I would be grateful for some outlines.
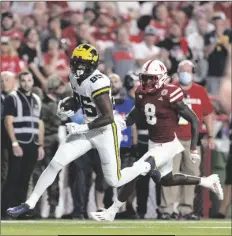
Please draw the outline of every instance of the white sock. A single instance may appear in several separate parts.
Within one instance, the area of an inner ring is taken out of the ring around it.
[[[122,206],[123,206],[125,202],[120,202],[117,198],[113,204],[109,209],[115,212],[116,214]]]
[[[39,199],[47,188],[53,183],[58,173],[63,167],[57,162],[53,160],[52,160],[47,167],[43,172],[38,180],[36,185],[30,197],[26,202],[26,204],[28,204],[31,210],[32,209],[33,209],[38,201]]]
[[[134,179],[138,176],[142,174],[142,175],[148,173],[150,171],[151,167],[151,165],[147,162],[135,162],[132,167],[128,167],[121,170],[121,178],[115,187],[119,187],[126,184]]]

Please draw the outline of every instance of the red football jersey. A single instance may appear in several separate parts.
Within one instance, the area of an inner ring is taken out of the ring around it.
[[[192,87],[188,90],[183,92],[185,96],[184,102],[194,111],[198,118],[200,123],[200,132],[204,133],[203,126],[203,117],[208,115],[213,112],[213,107],[211,102],[204,87],[201,86],[195,83],[193,83]],[[177,126],[176,133],[178,138],[182,140],[187,140],[191,139],[191,124],[187,121],[181,117],[179,121],[179,125]]]
[[[145,94],[141,93],[141,85],[137,89],[135,99],[135,107],[139,109],[142,115],[142,119],[145,119],[148,125],[149,137],[150,140],[157,143],[163,143],[172,141],[175,137],[175,133],[176,127],[178,123],[178,115],[171,105],[172,104],[182,100],[184,96],[181,88],[175,85],[165,85],[164,87],[153,94]]]

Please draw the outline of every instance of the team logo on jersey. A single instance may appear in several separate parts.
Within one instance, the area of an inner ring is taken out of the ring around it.
[[[157,100],[162,101],[163,101],[163,98],[161,97]]]
[[[167,89],[163,89],[161,92],[161,95],[164,96],[168,93],[168,90]]]
[[[140,95],[139,94],[139,98],[142,98],[144,96]]]

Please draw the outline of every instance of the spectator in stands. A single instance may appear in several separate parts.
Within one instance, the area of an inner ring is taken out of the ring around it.
[[[205,46],[204,37],[207,32],[207,28],[208,24],[205,17],[201,17],[197,19],[196,18],[197,29],[193,33],[189,34],[187,38],[188,44],[193,54],[193,58],[192,61],[196,62],[196,73],[194,77],[194,82],[200,83],[203,85],[205,82],[207,76],[208,70],[208,63],[204,56],[204,50]]]
[[[42,47],[42,51],[45,52],[48,50],[48,40],[51,38],[57,38],[59,41],[62,37],[62,33],[60,17],[58,16],[54,17],[50,17],[48,21],[48,27],[44,32],[43,30],[40,34],[41,43]]]
[[[169,36],[162,41],[161,41],[156,45],[158,46],[165,49],[170,52],[169,53],[169,58],[171,62],[171,69],[169,70],[169,74],[171,75],[177,72],[178,63],[185,59],[192,59],[192,52],[188,45],[187,41],[186,40],[182,35],[181,29],[179,25],[175,22],[174,22],[169,25]]]
[[[157,43],[160,41],[165,39],[168,35],[169,28],[168,27],[171,22],[171,20],[169,17],[169,15],[167,7],[165,3],[157,3],[152,10],[152,14],[153,20],[151,23],[156,29],[157,35]]]
[[[78,34],[77,41],[77,45],[84,43],[90,43],[91,45],[95,45],[96,43],[95,38],[92,36],[90,27],[92,27],[89,24],[85,23],[80,23],[78,27]]]
[[[68,65],[69,64],[67,56],[59,47],[59,43],[58,39],[54,38],[50,38],[48,42],[48,52],[43,54],[44,70],[46,76],[57,75],[62,78],[63,82],[67,83],[68,81],[68,76],[70,72],[70,69]]]
[[[68,42],[70,46],[69,53],[70,56],[71,53],[73,49],[74,48],[78,45],[77,41],[78,29],[79,25],[84,22],[83,14],[82,14],[79,12],[78,11],[76,12],[71,11],[70,20],[70,26],[66,27],[63,31],[62,34],[62,38],[65,38]]]
[[[1,141],[1,194],[4,185],[6,181],[8,169],[8,147],[10,143],[9,137],[5,128],[4,122],[4,118],[3,114],[4,110],[4,102],[5,98],[8,94],[16,89],[16,80],[15,76],[12,72],[6,71],[2,71],[1,74],[1,138],[2,136]]]
[[[158,59],[158,57],[160,53],[160,48],[154,45],[156,40],[156,29],[152,26],[151,25],[146,27],[144,33],[144,37],[143,41],[135,46],[135,58],[139,68],[141,68],[144,63],[149,60],[153,60]]]
[[[2,31],[1,33],[1,37],[5,36],[10,37],[15,33],[17,32],[21,36],[22,36],[22,32],[15,28],[15,22],[13,14],[10,12],[6,12],[1,15],[1,27]]]
[[[24,62],[19,58],[18,53],[13,47],[10,41],[9,37],[3,36],[5,37],[1,37],[1,71],[10,71],[14,73],[15,75],[26,69],[26,66]]]
[[[228,52],[229,46],[232,42],[232,30],[226,28],[225,19],[226,21],[225,14],[222,12],[218,12],[216,13],[215,13],[212,19],[215,26],[215,30],[205,35],[205,44],[206,46],[205,51],[205,55],[208,60],[209,65],[207,81],[207,86],[208,92],[212,94],[216,94],[218,91],[220,87],[222,78],[225,72],[226,62],[226,61],[228,57]]]
[[[179,85],[182,89],[184,93],[185,97],[185,101],[188,106],[196,113],[200,122],[200,127],[202,127],[203,120],[206,126],[208,138],[208,142],[210,149],[215,147],[214,135],[213,130],[213,108],[208,96],[205,90],[202,86],[198,85],[193,82],[194,72],[194,66],[192,62],[188,60],[184,60],[178,65],[178,69]],[[178,208],[180,215],[184,218],[188,220],[197,220],[201,217],[195,215],[193,211],[194,193],[195,186],[181,186],[180,188],[175,186],[167,188],[165,187],[161,187],[161,204],[159,208],[160,212],[162,213],[160,218],[166,220],[171,219],[173,212],[173,206],[175,202],[179,202]],[[196,163],[192,163],[190,157],[191,131],[191,125],[184,118],[180,117],[178,125],[176,132],[178,138],[186,150],[175,156],[173,160],[173,172],[175,173],[182,172],[186,174],[198,176],[200,175],[200,160],[197,160]],[[197,148],[200,154],[200,146],[201,144],[200,139]],[[179,199],[177,197],[180,192]],[[202,133],[202,128],[199,132]]]
[[[38,32],[36,29],[32,28],[26,31],[24,35],[25,37],[26,43],[22,45],[19,51],[20,58],[22,58],[27,64],[30,71],[32,72],[34,80],[34,86],[43,87],[41,88],[46,89],[46,80],[45,76],[41,73],[41,64],[42,66],[41,57],[41,51]]]
[[[11,8],[12,4],[12,2],[10,1],[1,1],[0,6],[1,6],[0,9],[1,14],[6,13],[4,12],[9,12]]]
[[[36,26],[36,21],[34,16],[32,15],[27,15],[23,17],[21,21],[21,28],[24,32],[28,29],[31,28],[35,28]]]
[[[113,72],[119,75],[122,80],[123,80],[128,71],[133,70],[135,67],[135,58],[134,51],[132,45],[129,40],[129,35],[125,28],[123,27],[119,27],[117,31],[117,40],[115,44],[111,47],[109,47],[105,49],[104,62],[107,74],[113,73]]]
[[[33,81],[32,73],[26,72],[21,72],[18,77],[19,83],[19,89],[7,96],[4,102],[4,120],[6,129],[10,138],[10,144],[8,147],[9,156],[8,175],[3,191],[2,200],[2,213],[5,214],[6,209],[12,205],[19,204],[25,201],[27,197],[28,186],[32,172],[37,161],[44,159],[44,127],[43,122],[41,119],[41,101],[38,96],[32,93]]]

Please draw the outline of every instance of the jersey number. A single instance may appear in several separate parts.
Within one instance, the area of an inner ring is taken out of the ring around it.
[[[93,83],[95,83],[98,79],[104,77],[100,74],[98,74],[94,76],[89,80]]]
[[[157,121],[157,117],[155,116],[156,110],[156,108],[154,104],[147,103],[145,106],[145,110],[144,110],[145,112],[146,120],[149,125],[155,125]]]
[[[76,93],[75,92],[75,96],[78,101],[81,105],[84,115],[85,114],[89,117],[95,117],[97,116],[97,112],[96,108],[90,98],[88,97],[83,96]]]

